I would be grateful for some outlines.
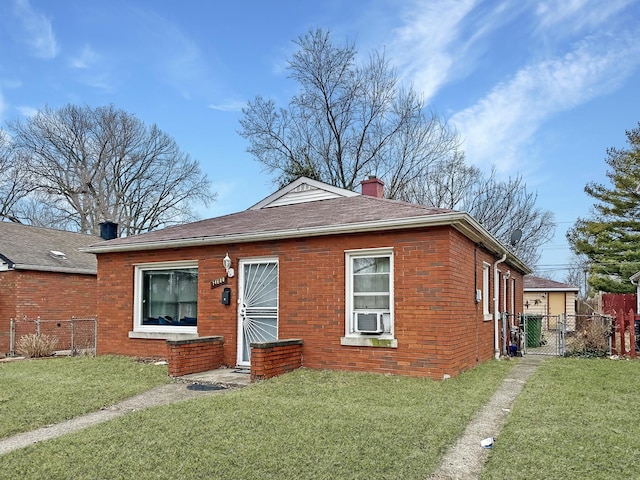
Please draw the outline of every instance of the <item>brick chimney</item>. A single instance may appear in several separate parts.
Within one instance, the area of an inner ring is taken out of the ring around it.
[[[375,176],[369,176],[369,178],[365,180],[361,181],[361,187],[363,196],[364,195],[370,196],[378,198],[383,198],[384,192],[384,182]]]

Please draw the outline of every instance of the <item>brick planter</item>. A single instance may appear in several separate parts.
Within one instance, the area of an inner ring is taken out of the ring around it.
[[[251,365],[250,376],[252,381],[267,379],[296,369],[302,367],[302,349],[303,341],[300,339],[287,339],[269,342],[251,343]]]
[[[224,338],[220,336],[210,336],[184,340],[167,340],[168,358],[168,367],[169,375],[176,377],[220,368],[224,364],[223,359],[223,352]]]

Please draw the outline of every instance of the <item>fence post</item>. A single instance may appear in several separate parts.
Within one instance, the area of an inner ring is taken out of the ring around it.
[[[522,314],[521,318],[522,326],[522,339],[523,337],[522,346],[522,350],[525,355],[527,352],[528,336],[527,332],[528,328],[527,323],[527,316],[526,314]]]
[[[9,354],[11,357],[15,356],[15,331],[16,327],[15,320],[16,319],[12,318],[10,320],[10,350]]]
[[[40,331],[40,318],[41,317],[37,316],[36,321],[36,334],[39,338],[41,332]]]
[[[626,317],[624,312],[618,313],[619,325],[618,323],[619,330],[620,344],[619,355],[623,357],[626,353],[625,337]]]
[[[94,356],[97,356],[97,350],[98,330],[98,315],[94,316]]]
[[[566,343],[566,336],[565,338],[567,327],[567,323],[566,314],[562,313],[559,317],[560,327],[560,331],[558,337],[559,342],[558,349],[558,354],[563,357],[565,353]]]
[[[630,357],[635,360],[636,357],[636,346],[635,327],[634,314],[633,310],[629,310],[628,314],[629,318],[630,345]]]
[[[75,316],[72,316],[71,319],[71,343],[70,341],[71,356],[75,356],[76,349],[75,348]]]

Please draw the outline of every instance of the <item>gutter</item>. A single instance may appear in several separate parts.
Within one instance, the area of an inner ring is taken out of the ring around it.
[[[499,335],[499,296],[498,273],[498,265],[506,260],[508,254],[503,253],[502,257],[493,264],[494,276],[494,345],[494,351],[495,359],[498,360],[500,359]]]

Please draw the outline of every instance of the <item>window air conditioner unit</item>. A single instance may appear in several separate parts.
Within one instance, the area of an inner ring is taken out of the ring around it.
[[[363,313],[357,312],[356,314],[355,330],[357,333],[372,334],[379,334],[383,332],[383,314],[377,312],[367,313]]]

